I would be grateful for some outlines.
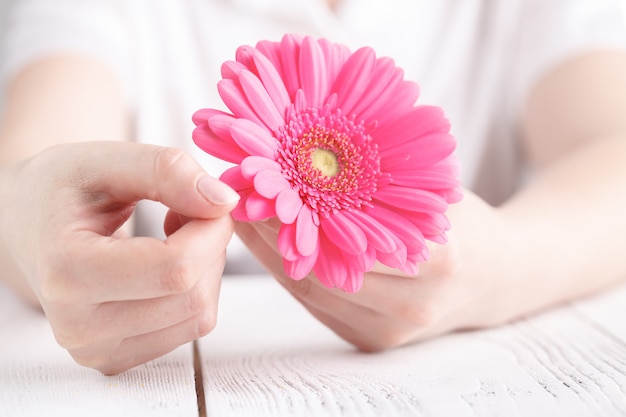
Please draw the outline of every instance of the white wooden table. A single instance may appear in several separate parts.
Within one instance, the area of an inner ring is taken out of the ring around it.
[[[217,330],[194,345],[184,346],[164,357],[120,375],[109,378],[75,364],[64,350],[57,346],[44,316],[20,303],[5,289],[0,287],[0,417],[27,416],[280,416],[569,416],[626,416],[626,285],[592,298],[496,329],[453,334],[432,341],[379,354],[360,354],[316,321],[277,284],[267,277],[235,277],[224,279]],[[195,384],[196,375],[204,383]]]

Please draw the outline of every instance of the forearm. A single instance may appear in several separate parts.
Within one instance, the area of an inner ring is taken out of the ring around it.
[[[552,164],[529,183],[525,188],[499,209],[507,224],[511,226],[515,264],[511,266],[510,272],[520,284],[520,301],[531,307],[540,308],[599,290],[626,278],[626,258],[623,254],[623,249],[626,245],[626,217],[623,212],[626,205],[626,135],[591,141],[568,153]]]

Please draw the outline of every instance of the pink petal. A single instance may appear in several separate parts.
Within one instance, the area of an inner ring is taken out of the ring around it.
[[[363,253],[367,248],[367,241],[365,233],[353,222],[346,216],[339,212],[321,220],[321,227],[325,234],[337,246],[348,253],[355,255]]]
[[[389,229],[372,217],[357,210],[353,210],[351,211],[347,211],[344,215],[354,223],[365,233],[368,244],[375,248],[376,250],[384,252],[391,252],[397,249],[396,239],[395,239],[393,234]]]
[[[313,270],[319,281],[325,286],[330,288],[342,286],[346,279],[347,273],[347,267],[341,251],[327,238],[322,234],[320,234],[320,252],[317,261],[314,266]]]
[[[297,230],[296,235],[296,247],[299,253],[303,256],[309,256],[314,253],[319,243],[319,232],[318,227],[314,224],[311,209],[306,205],[302,205],[296,221],[296,226]]]
[[[226,79],[237,80],[240,72],[247,68],[239,62],[235,61],[227,61],[222,64],[221,69],[221,74],[222,78]]]
[[[254,55],[254,59],[259,75],[259,77],[278,111],[284,117],[286,109],[290,106],[291,102],[290,98],[284,83],[278,70],[275,66],[266,56],[259,52]]]
[[[297,192],[290,188],[286,188],[281,191],[276,198],[276,202],[275,207],[277,216],[282,223],[290,224],[295,222],[302,207],[303,203],[301,198]],[[315,223],[315,217],[314,219],[314,225]]]
[[[274,160],[259,156],[254,156],[254,155],[246,158],[242,161],[240,165],[242,176],[250,180],[261,171],[267,171],[265,170],[280,172],[282,167]]]
[[[192,133],[192,139],[198,147],[209,154],[226,161],[234,163],[240,163],[242,159],[246,157],[247,153],[231,140],[225,140],[221,137],[214,134],[211,130],[208,125],[195,127]]]
[[[338,101],[338,107],[342,109],[343,113],[347,115],[351,113],[353,108],[359,101],[367,89],[375,67],[376,61],[375,53],[371,48],[363,47],[358,50],[351,55],[346,62],[337,77],[331,91],[337,93]]]
[[[265,198],[255,192],[252,192],[247,199],[245,205],[245,209],[248,216],[251,221],[265,220],[276,216],[273,201]]]
[[[276,42],[264,40],[257,42],[256,48],[260,53],[268,59],[276,70],[280,78],[283,79],[282,66],[280,54],[280,42]],[[257,63],[257,67],[259,67],[258,62]]]
[[[372,134],[381,151],[390,148],[394,148],[401,144],[432,132],[448,132],[450,127],[449,123],[445,118],[443,112],[439,107],[431,106],[418,106],[389,123],[379,124]]]
[[[324,54],[329,85],[333,85],[336,78],[346,61],[351,54],[349,48],[341,44],[335,44],[325,39],[320,39],[318,42]]]
[[[251,189],[238,190],[239,196],[240,194],[240,199],[236,207],[230,212],[233,218],[238,221],[244,222],[248,222],[252,221],[248,216],[245,206],[248,198],[255,190]]]
[[[355,105],[352,111],[359,117],[360,113],[372,106],[378,106],[377,102],[386,89],[391,89],[402,80],[403,74],[402,70],[396,67],[394,61],[390,58],[381,58],[376,61],[375,68],[369,86],[360,99]]]
[[[357,270],[348,269],[346,278],[344,282],[340,288],[348,293],[354,293],[358,292],[361,288],[363,283],[364,277],[364,272]]]
[[[279,251],[284,259],[291,261],[295,261],[301,257],[296,248],[296,226],[292,224],[282,224],[279,230],[277,241],[277,244]]]
[[[392,123],[400,115],[406,112],[406,110],[415,104],[419,95],[419,88],[416,83],[409,81],[403,80],[394,87],[390,85],[390,88],[384,90],[378,98],[370,107],[365,109],[359,114],[359,118],[363,120],[376,120],[380,124]]]
[[[328,81],[324,54],[318,42],[308,35],[303,40],[300,48],[299,63],[299,77],[302,89],[310,107],[318,107],[322,105],[328,92]]]
[[[218,115],[231,116],[221,111],[214,109],[206,108],[204,109],[200,109],[192,115],[192,122],[197,126],[206,124],[211,117]]]
[[[456,188],[458,185],[458,179],[454,176],[443,173],[433,172],[427,169],[417,169],[415,170],[408,170],[396,171],[391,174],[393,179],[393,184],[399,186],[415,188],[433,191],[451,188]]]
[[[418,227],[404,216],[395,211],[379,206],[375,205],[370,207],[364,207],[363,211],[387,227],[405,245],[408,253],[420,252],[425,245],[424,236]]]
[[[403,267],[407,260],[407,251],[405,247],[395,251],[388,253],[380,252],[376,255],[379,262],[390,267],[399,269]]]
[[[280,51],[283,73],[283,79],[288,92],[292,100],[295,96],[295,93],[300,89],[299,70],[298,65],[299,61],[300,45],[294,36],[290,35],[285,35],[282,39],[280,46]]]
[[[318,258],[319,246],[316,252],[309,256],[302,256],[297,259],[293,261],[283,259],[283,266],[286,273],[289,277],[295,280],[299,280],[304,278],[310,273]]]
[[[236,51],[236,61],[242,65],[246,69],[256,74],[254,70],[255,66],[254,67],[253,56],[255,49],[251,46],[247,45],[243,45],[238,47]]]
[[[388,147],[380,150],[380,155],[382,162],[390,156],[394,156],[399,154],[407,156],[407,160],[403,163],[402,167],[407,167],[418,168],[428,166],[440,161],[452,154],[456,146],[456,141],[452,136],[445,132],[442,133],[438,132],[431,133],[421,136],[417,136],[409,137],[410,133],[409,132],[401,137],[394,138],[397,144],[393,147]],[[384,165],[390,170],[394,170],[388,163]],[[377,137],[377,140],[385,140],[381,137]],[[400,142],[404,139],[406,139],[405,143]],[[396,166],[395,169],[400,168]]]
[[[246,189],[252,189],[253,185],[251,181],[242,175],[240,166],[234,166],[224,171],[220,177],[220,180],[228,185],[235,190],[238,191]]]
[[[261,156],[269,159],[273,159],[278,145],[276,139],[267,132],[267,130],[252,121],[244,119],[236,119],[231,123],[229,131],[234,141],[245,151],[249,154]]]
[[[217,85],[220,96],[226,105],[236,117],[250,120],[259,125],[263,125],[263,121],[259,118],[250,104],[243,90],[237,81],[230,79],[221,79]]]
[[[383,202],[389,205],[416,212],[445,212],[448,206],[444,199],[440,196],[434,193],[425,190],[403,187],[392,185],[387,185],[377,190],[374,196],[375,200]]]
[[[258,77],[248,70],[245,70],[240,73],[239,78],[242,88],[247,97],[248,101],[251,105],[255,112],[264,123],[268,127],[270,131],[276,131],[280,126],[284,125],[283,115],[279,112],[263,84]]]
[[[279,193],[286,189],[290,189],[290,184],[283,176],[280,172],[267,170],[265,171],[261,171],[254,176],[254,189],[262,196],[269,199],[275,199]]]

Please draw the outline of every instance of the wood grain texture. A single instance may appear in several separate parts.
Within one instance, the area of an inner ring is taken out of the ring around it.
[[[106,377],[96,371],[78,366],[64,350],[57,345],[46,320],[42,313],[25,306],[4,288],[0,286],[0,417],[59,416],[164,416],[197,416],[197,410],[191,345],[185,346],[162,358],[118,376]]]
[[[585,302],[567,306],[499,328],[484,331],[453,334],[433,341],[377,354],[364,354],[357,352],[316,321],[275,283],[264,278],[243,278],[235,280],[226,280],[223,286],[218,329],[201,341],[207,416],[262,416],[579,416],[626,416],[626,319],[626,287]]]

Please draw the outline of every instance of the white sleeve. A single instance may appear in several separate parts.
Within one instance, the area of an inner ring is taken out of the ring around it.
[[[611,49],[626,50],[626,19],[622,0],[523,0],[522,4],[519,33],[520,34],[515,65],[517,69],[513,87],[514,102],[519,105],[524,102],[531,88],[546,73],[568,60],[587,52]]]
[[[67,53],[79,53],[99,60],[110,67],[120,78],[127,92],[131,92],[132,82],[132,51],[124,19],[123,2],[114,0],[21,0],[16,2],[7,17],[6,31],[0,51],[0,75],[4,83],[29,63],[53,55]]]

